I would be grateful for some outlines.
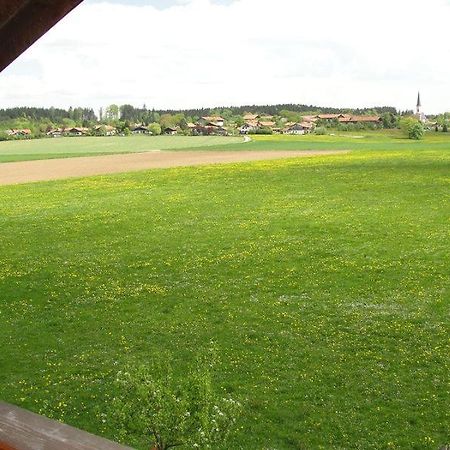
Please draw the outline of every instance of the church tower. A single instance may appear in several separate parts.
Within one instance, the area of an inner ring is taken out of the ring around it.
[[[421,109],[422,105],[421,106],[420,92],[418,92],[417,102],[416,109],[416,117],[423,123],[425,123],[427,119],[426,118],[425,114],[423,113]]]

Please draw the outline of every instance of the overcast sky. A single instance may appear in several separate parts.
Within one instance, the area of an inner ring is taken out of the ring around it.
[[[253,104],[297,103],[337,107],[394,106],[400,109],[413,109],[420,88],[424,113],[450,112],[450,0],[379,0],[375,2],[352,0],[86,0],[0,75],[0,107],[25,106],[91,106],[97,109],[112,103],[172,109]]]

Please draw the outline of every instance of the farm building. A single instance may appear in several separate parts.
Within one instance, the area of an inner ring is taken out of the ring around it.
[[[260,128],[274,128],[272,127],[276,126],[276,123],[272,121],[259,121],[258,124]]]
[[[205,126],[209,124],[213,124],[220,127],[223,127],[225,122],[224,118],[220,116],[204,116],[199,119],[198,124],[201,125]]]
[[[171,127],[166,127],[164,130],[164,134],[167,135],[176,135],[178,132],[177,128]]]
[[[211,123],[207,123],[209,124],[203,125],[198,124],[193,130],[192,128],[192,134],[197,136],[201,136],[218,135],[224,136],[228,134],[227,130],[223,127],[216,124]]]
[[[117,134],[117,130],[115,127],[108,125],[98,125],[94,127],[94,133],[98,135],[107,136],[113,136]]]
[[[63,130],[63,134],[65,135],[72,136],[80,136],[87,135],[89,131],[89,129],[88,128],[78,127],[68,127]]]
[[[295,135],[302,135],[307,134],[311,132],[314,126],[314,124],[310,122],[304,122],[300,123],[296,123],[285,128],[284,130],[284,134]]]
[[[248,122],[249,121],[256,121],[261,117],[257,114],[246,113],[243,117],[244,121]]]
[[[47,136],[56,138],[61,137],[62,137],[63,129],[61,128],[50,129],[46,134]]]
[[[152,134],[150,130],[145,126],[144,125],[140,125],[135,127],[132,129],[132,134]]]
[[[257,129],[258,129],[258,121],[254,120],[248,120],[239,128],[240,134],[248,134]]]
[[[11,129],[6,131],[7,135],[13,137],[26,136],[30,136],[32,133],[30,129]]]
[[[342,117],[338,118],[339,123],[352,123],[354,124],[359,123],[372,124],[376,125],[381,123],[382,121],[381,117],[379,116],[358,116],[342,115]]]

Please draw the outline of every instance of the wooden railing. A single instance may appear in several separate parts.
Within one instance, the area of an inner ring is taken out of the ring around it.
[[[129,447],[126,447],[64,424],[44,417],[10,404],[0,402],[0,450],[133,450]]]

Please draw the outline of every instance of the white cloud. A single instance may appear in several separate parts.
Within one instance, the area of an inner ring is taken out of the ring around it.
[[[329,106],[356,106],[390,105],[403,109],[413,108],[417,90],[421,90],[424,107],[429,113],[450,110],[450,47],[446,34],[450,16],[450,6],[448,0],[380,0],[371,3],[358,0],[322,0],[318,3],[307,0],[238,0],[223,5],[209,0],[182,0],[165,9],[153,7],[87,1],[75,10],[0,75],[0,107],[21,105],[68,106],[88,105],[96,108],[112,103],[129,103],[158,108],[177,108],[226,105],[280,103],[302,103]]]

